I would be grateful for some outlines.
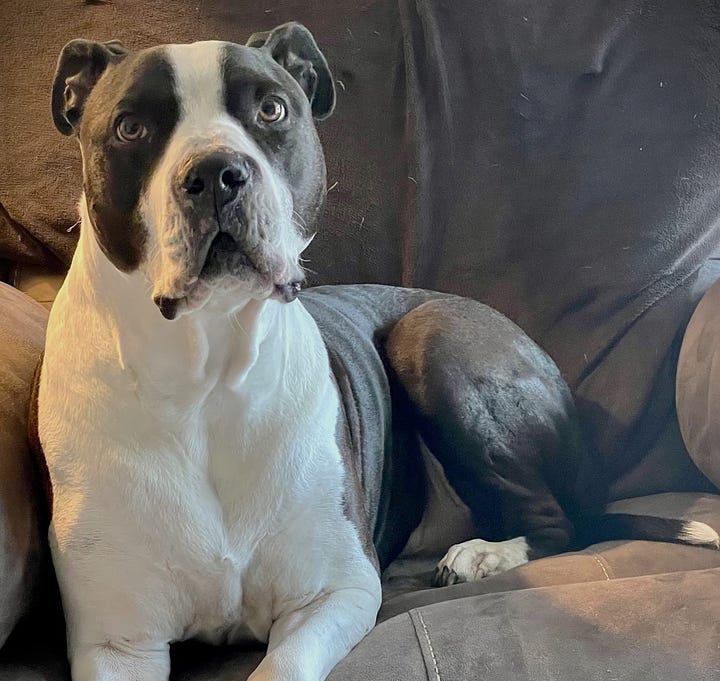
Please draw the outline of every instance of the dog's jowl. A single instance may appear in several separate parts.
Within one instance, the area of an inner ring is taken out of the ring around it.
[[[162,46],[132,53],[116,42],[71,41],[61,53],[52,92],[52,114],[60,133],[76,136],[83,155],[80,244],[52,311],[39,387],[38,428],[54,492],[50,542],[66,615],[73,680],[161,681],[169,675],[169,643],[193,637],[217,643],[252,639],[268,643],[267,654],[251,678],[255,681],[321,681],[372,627],[381,601],[379,571],[407,545],[437,490],[422,462],[432,459],[467,508],[474,528],[470,535],[443,538],[443,551],[458,540],[438,566],[437,585],[483,578],[569,546],[579,509],[576,473],[584,455],[570,392],[552,361],[510,321],[480,303],[432,292],[376,286],[327,287],[298,293],[303,277],[300,256],[313,234],[326,192],[324,160],[314,123],[332,113],[336,97],[329,67],[307,28],[289,23],[240,45],[218,42]],[[718,537],[708,526],[692,524],[661,528],[679,540],[712,544]],[[615,532],[637,531],[631,519],[617,517]]]

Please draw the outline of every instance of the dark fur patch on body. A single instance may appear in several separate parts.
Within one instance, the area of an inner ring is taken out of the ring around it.
[[[340,407],[336,429],[336,438],[341,455],[345,471],[343,501],[343,510],[346,518],[356,527],[364,552],[379,572],[380,567],[373,540],[373,529],[369,524],[370,513],[363,502],[364,498],[362,477],[357,454],[361,428],[354,415],[355,411],[352,405],[346,404],[346,398],[352,395],[352,388],[350,380],[339,358],[330,351],[331,377],[337,388],[340,399]]]
[[[551,359],[512,322],[490,308],[468,299],[453,298],[425,303],[406,315],[393,329],[387,345],[390,364],[413,406],[418,427],[427,445],[443,466],[449,481],[471,511],[480,536],[495,541],[526,535],[533,557],[559,552],[571,544],[573,528],[563,509],[571,505],[572,484],[585,453],[579,437],[578,424],[570,392]]]

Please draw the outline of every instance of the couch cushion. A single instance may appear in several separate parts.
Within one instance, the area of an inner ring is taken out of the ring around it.
[[[0,588],[0,647],[32,601],[45,551],[45,542],[40,530],[38,495],[34,467],[27,447],[27,414],[34,373],[44,342],[47,311],[22,293],[4,284],[0,284]]]
[[[606,542],[594,545],[583,550],[537,560],[502,574],[476,582],[437,589],[428,588],[433,570],[439,556],[428,558],[402,559],[388,567],[384,575],[384,601],[379,618],[383,620],[416,607],[474,595],[563,584],[612,580],[636,576],[720,567],[720,551],[677,544],[634,540]],[[616,502],[608,507],[609,511],[652,515],[705,522],[714,528],[720,529],[720,495],[662,494]]]
[[[710,288],[698,305],[686,329],[679,358],[676,381],[676,398],[678,417],[685,444],[696,465],[715,485],[720,486],[720,280]]]
[[[717,613],[720,608],[720,568],[600,582],[556,586],[482,595],[420,607],[379,624],[332,672],[328,681],[399,681],[464,681],[481,678],[491,681],[679,681],[715,681],[720,667],[720,650],[717,645]],[[172,681],[245,681],[261,657],[262,652],[184,644],[174,649]],[[1,681],[22,681],[29,678],[50,681],[69,681],[67,667],[58,651],[50,655],[33,651],[22,661],[12,656],[13,665],[0,667]]]
[[[65,271],[58,268],[49,268],[36,265],[20,265],[14,268],[11,282],[14,287],[26,294],[49,310],[53,303],[65,278]]]
[[[570,649],[589,650],[588,664],[614,660],[620,640],[608,636],[613,627],[629,627],[646,664],[663,661],[652,639],[666,640],[679,617],[670,618],[667,631],[656,624],[643,632],[640,625],[648,607],[646,599],[669,599],[673,584],[679,585],[678,598],[686,613],[680,624],[686,629],[694,622],[703,636],[703,627],[711,624],[704,613],[692,611],[692,601],[682,601],[684,591],[708,587],[707,598],[720,605],[719,571],[708,573],[704,569],[720,566],[720,552],[680,545],[633,541],[603,543],[580,552],[539,560],[512,571],[474,584],[465,584],[390,597],[382,608],[379,625],[330,677],[336,681],[361,679],[426,679],[437,680],[430,650],[432,645],[441,679],[468,679],[452,660],[477,661],[479,653],[488,656],[479,668],[494,670],[515,646],[517,631],[530,632],[535,650],[546,645],[548,660],[559,656],[563,665],[562,652]],[[50,681],[69,679],[58,616],[49,628],[47,616],[28,626],[0,655],[0,680],[15,681],[36,674]],[[180,681],[240,681],[247,678],[262,656],[262,651],[231,647],[216,648],[192,643],[173,646],[173,679]],[[691,518],[719,526],[720,520],[720,496],[672,494],[618,502],[610,507],[617,512],[655,513],[668,517]],[[533,628],[546,625],[545,618],[562,624],[553,629],[556,640]],[[598,637],[578,644],[572,626],[583,627],[589,637]],[[653,679],[652,675],[635,677],[636,667],[631,666],[627,676],[616,676],[627,681]],[[603,587],[616,604],[601,611],[593,608],[604,603]],[[628,577],[664,573],[657,581],[632,580]],[[512,597],[512,591],[536,592],[545,596]],[[672,600],[654,609],[664,613],[679,604]],[[456,616],[455,641],[449,641],[452,627],[444,621]],[[508,615],[494,624],[492,618],[505,609]],[[42,654],[37,653],[38,631],[44,643]],[[615,610],[624,602],[624,623]],[[585,623],[583,613],[595,612],[595,618]],[[656,681],[676,680],[670,675],[656,677]],[[497,631],[495,639],[483,630],[488,627]],[[386,582],[387,595],[398,588]],[[578,603],[586,609],[577,614],[573,609]],[[535,611],[539,603],[546,603],[542,613]],[[548,610],[548,604],[561,604],[556,610]],[[611,645],[603,657],[604,640]],[[568,584],[577,584],[575,590],[564,590]],[[668,573],[681,574],[675,581]],[[579,678],[572,674],[557,679]],[[430,571],[420,578],[429,580]]]
[[[330,674],[331,681],[418,679],[433,681],[466,681],[470,679],[490,679],[494,681],[567,681],[577,679],[592,681],[705,681],[717,680],[720,667],[720,649],[717,644],[717,613],[720,606],[720,568],[702,571],[684,572],[600,582],[531,589],[470,597],[419,608],[382,623]]]

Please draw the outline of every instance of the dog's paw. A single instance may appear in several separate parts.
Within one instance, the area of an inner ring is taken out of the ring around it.
[[[519,537],[501,542],[490,542],[479,539],[475,539],[452,546],[438,564],[435,570],[432,581],[433,586],[446,586],[463,582],[478,581],[485,577],[501,573],[528,562],[528,545],[524,537]]]

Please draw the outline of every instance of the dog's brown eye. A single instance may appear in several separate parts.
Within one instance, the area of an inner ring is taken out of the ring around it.
[[[258,118],[265,123],[276,123],[284,120],[287,114],[286,106],[282,100],[273,96],[268,96],[262,102],[258,114]]]
[[[140,139],[146,136],[147,132],[147,128],[141,123],[138,117],[130,114],[125,114],[120,117],[116,123],[115,129],[117,137],[124,142],[132,142]]]

